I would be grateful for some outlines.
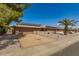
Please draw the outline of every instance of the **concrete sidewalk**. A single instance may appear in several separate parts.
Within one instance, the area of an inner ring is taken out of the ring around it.
[[[18,56],[16,55],[21,56],[46,56],[56,53],[69,46],[79,41],[79,33],[75,34],[72,35],[72,33],[70,36],[66,36],[62,39],[54,42],[49,42],[45,44],[37,46],[30,47],[26,48],[16,49],[11,50],[10,53],[8,50],[7,54],[0,54],[1,55],[5,55],[14,56]],[[6,52],[5,50],[4,52]],[[11,53],[11,51],[12,51],[12,52]],[[1,52],[0,51],[0,53],[1,53]]]

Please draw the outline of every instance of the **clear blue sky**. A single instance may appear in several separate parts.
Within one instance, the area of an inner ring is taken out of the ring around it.
[[[57,23],[58,21],[63,19],[64,18],[68,18],[72,20],[72,19],[77,20],[79,20],[79,4],[74,4],[62,3],[64,4],[60,3],[36,3],[38,4],[34,3],[33,3],[31,8],[26,9],[24,10],[24,14],[22,18],[21,17],[22,21],[22,22],[29,23],[39,24],[43,24],[44,26],[44,24],[53,26],[57,26]],[[78,23],[77,25],[79,25]]]

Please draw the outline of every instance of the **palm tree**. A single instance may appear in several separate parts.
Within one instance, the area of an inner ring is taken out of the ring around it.
[[[64,35],[67,35],[68,31],[68,27],[71,26],[76,26],[76,23],[79,21],[71,20],[66,18],[58,22],[60,26],[61,25],[64,25]]]

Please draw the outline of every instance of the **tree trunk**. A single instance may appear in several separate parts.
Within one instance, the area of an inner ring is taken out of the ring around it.
[[[68,26],[65,26],[64,31],[64,35],[67,35],[68,31]]]
[[[12,29],[12,34],[15,34],[15,28]]]

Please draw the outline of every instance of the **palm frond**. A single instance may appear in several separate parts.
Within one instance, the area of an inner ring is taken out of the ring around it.
[[[58,22],[60,24],[66,26],[76,26],[76,23],[79,22],[79,21],[72,20],[65,18],[63,20]]]

